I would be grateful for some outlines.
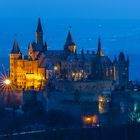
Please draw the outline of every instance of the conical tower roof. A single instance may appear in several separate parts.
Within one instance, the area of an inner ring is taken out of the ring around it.
[[[68,34],[65,45],[64,44],[65,47],[75,45],[75,43],[74,42],[71,34],[69,30]]]
[[[21,53],[19,47],[18,43],[15,38],[14,42],[13,47],[11,51],[11,54],[17,54]]]
[[[41,22],[40,18],[39,17],[38,22],[37,28],[36,32],[43,32]]]

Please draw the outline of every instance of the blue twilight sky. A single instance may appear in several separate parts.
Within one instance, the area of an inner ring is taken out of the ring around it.
[[[131,19],[131,18],[135,19],[140,19],[140,0],[0,0],[0,17],[39,17],[37,16],[52,18],[127,18]]]
[[[102,48],[105,55],[109,55],[110,58],[114,58],[114,56],[119,54],[120,50],[124,52],[130,56],[130,79],[140,79],[140,71],[139,73],[140,65],[139,61],[140,55],[140,0],[0,0],[0,65],[4,63],[5,67],[9,68],[9,54],[11,50],[15,36],[18,41],[21,50],[23,54],[27,54],[27,50],[28,46],[31,41],[35,40],[35,32],[36,30],[38,17],[41,17],[41,20],[44,32],[44,40],[47,40],[48,45],[49,49],[63,49],[64,44],[67,36],[69,24],[72,26],[71,32],[79,53],[83,47],[86,52],[87,48],[91,52],[97,50],[98,38],[99,34],[101,36],[102,44]],[[137,20],[130,20],[132,19],[139,19]]]

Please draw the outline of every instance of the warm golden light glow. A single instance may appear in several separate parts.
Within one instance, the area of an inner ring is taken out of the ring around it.
[[[85,124],[91,124],[91,117],[84,117],[83,120]]]
[[[3,93],[9,93],[7,94],[12,93],[13,93],[14,89],[13,91],[14,87],[14,86],[11,81],[8,74],[7,74],[5,70],[4,70],[3,74],[1,71],[0,74],[0,91]]]
[[[72,76],[75,76],[75,73],[72,73]]]
[[[71,52],[76,53],[76,47],[77,46],[73,45],[68,47]]]
[[[54,66],[54,70],[57,71],[58,69],[58,67],[56,66]]]
[[[98,105],[99,113],[101,113],[101,114],[106,112],[108,109],[109,101],[110,103],[109,97],[105,96],[101,96],[101,94],[98,98]]]
[[[79,70],[81,71],[73,72],[72,73],[72,77],[75,81],[80,80],[85,77],[83,76],[85,75],[83,71],[84,70]]]
[[[46,84],[45,80],[46,81],[44,76],[40,74],[26,74],[26,81],[25,90],[28,89],[28,91],[31,87],[31,90],[34,86],[34,89],[38,90],[44,86],[45,86],[45,82]]]
[[[91,115],[93,116],[85,116],[83,117],[83,121],[84,125],[94,125],[98,124],[98,117],[95,115]]]
[[[32,61],[23,59],[22,60],[18,60],[19,56],[19,54],[10,54],[10,79],[13,86],[14,84],[14,90],[18,89],[19,90],[23,90],[21,89],[28,90],[37,90],[37,91],[41,89],[42,87],[46,85],[46,71],[43,67],[39,67],[39,60],[37,60],[33,59]],[[36,54],[35,54],[33,55],[38,55]],[[11,84],[10,85],[11,87]]]
[[[9,79],[5,79],[4,82],[5,85],[10,85],[11,81]]]

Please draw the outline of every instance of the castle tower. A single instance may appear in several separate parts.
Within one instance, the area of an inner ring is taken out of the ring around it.
[[[81,54],[81,59],[84,63],[85,59],[84,50],[82,47]]]
[[[74,53],[75,55],[76,50],[76,46],[74,42],[71,34],[69,30],[68,34],[64,47],[65,52],[68,54]]]
[[[18,42],[15,40],[17,39],[15,39],[12,50],[11,49],[10,58],[10,79],[14,85],[18,85],[16,84],[17,80],[17,60],[20,58],[22,58],[22,56],[21,52],[19,48]]]
[[[97,55],[100,56],[104,56],[102,52],[101,45],[101,41],[99,36],[98,46]]]
[[[122,53],[121,51],[119,57],[118,62],[116,62],[116,81],[119,85],[120,88],[127,88],[129,79],[129,59],[128,57],[126,61],[123,51]]]
[[[102,49],[100,37],[99,36],[98,47],[97,51],[96,56],[93,61],[93,69],[92,67],[93,71],[92,69],[93,77],[96,81],[97,80],[109,81],[113,81],[114,79],[114,66],[112,62],[108,56],[104,56],[103,51],[102,53]]]
[[[117,60],[116,55],[113,63],[114,67],[114,81],[116,81],[116,73],[117,75],[116,70]]]
[[[43,45],[43,33],[40,17],[38,20],[38,24],[36,32],[36,43],[40,45]]]

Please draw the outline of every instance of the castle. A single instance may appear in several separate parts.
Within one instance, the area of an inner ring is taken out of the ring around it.
[[[97,53],[93,51],[91,54],[88,50],[85,54],[84,49],[81,50],[81,53],[77,53],[76,45],[74,42],[70,31],[69,31],[63,50],[48,50],[48,46],[46,42],[43,41],[43,31],[40,19],[39,17],[36,33],[36,41],[31,43],[28,47],[28,56],[23,55],[16,40],[15,39],[14,44],[10,54],[10,79],[12,84],[18,89],[23,89],[28,90],[32,89],[39,90],[45,86],[50,78],[65,79],[72,81],[92,80],[93,81],[109,81],[116,82],[114,83],[120,87],[127,88],[129,79],[129,58],[126,59],[123,52],[121,52],[117,60],[116,56],[114,62],[107,56],[104,55],[102,49],[100,37],[99,39]]]

